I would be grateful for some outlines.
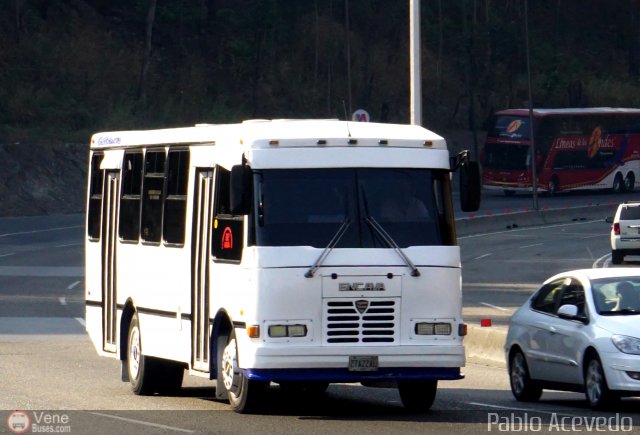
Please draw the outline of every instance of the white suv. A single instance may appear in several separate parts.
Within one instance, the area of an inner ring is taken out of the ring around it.
[[[625,255],[640,255],[640,202],[624,202],[618,206],[615,216],[607,219],[607,222],[612,223],[610,239],[611,239],[612,264],[622,264]]]

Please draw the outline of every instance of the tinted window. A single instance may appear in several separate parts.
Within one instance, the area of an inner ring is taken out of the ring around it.
[[[142,240],[150,242],[160,242],[162,235],[162,223],[165,179],[164,168],[165,160],[166,156],[164,151],[147,151],[145,157],[141,222],[141,236]]]
[[[165,242],[172,244],[183,244],[185,236],[185,219],[187,194],[189,163],[189,152],[185,150],[181,151],[169,151],[168,165],[167,192],[164,209],[163,233]]]
[[[563,279],[544,285],[532,299],[531,308],[535,310],[547,313],[554,313],[556,309],[556,305],[563,289],[565,281],[565,279]]]
[[[100,167],[103,158],[103,154],[94,154],[91,159],[90,172],[89,202],[88,207],[87,232],[90,239],[97,240],[100,238],[101,229],[100,229],[102,206],[102,202],[103,180],[104,174]]]
[[[126,153],[124,156],[122,170],[122,179],[119,227],[119,235],[122,240],[129,241],[138,241],[140,230],[140,211],[142,180],[143,157],[141,151],[136,153]]]
[[[640,206],[632,206],[630,207],[623,207],[621,211],[620,218],[622,220],[640,220]]]
[[[214,219],[212,243],[212,253],[216,261],[230,261],[237,262],[241,260],[242,256],[244,241],[244,216],[230,216],[230,171],[218,166],[215,172],[214,205]]]
[[[501,143],[493,144],[489,143],[485,145],[485,160],[484,165],[489,168],[495,168],[507,170],[523,170],[527,169],[530,163],[530,146],[526,145],[505,144]]]
[[[255,229],[257,246],[311,246],[325,248],[344,222],[350,222],[346,231],[336,247],[390,247],[369,220],[377,221],[400,247],[438,245],[456,243],[450,232],[452,218],[448,212],[449,206],[448,181],[428,169],[309,169],[305,170],[266,170],[257,172],[255,178]],[[436,196],[435,189],[441,189]]]

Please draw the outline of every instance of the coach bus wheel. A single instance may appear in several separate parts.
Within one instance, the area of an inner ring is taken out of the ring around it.
[[[268,382],[256,381],[252,381],[244,376],[238,365],[238,356],[237,343],[233,332],[222,353],[219,366],[220,367],[219,374],[221,378],[222,384],[227,392],[229,403],[234,411],[240,413],[249,413],[256,409],[262,401],[264,395],[268,386]]]
[[[152,394],[156,389],[157,385],[156,366],[156,362],[142,354],[141,337],[137,313],[133,315],[129,327],[127,346],[127,364],[132,391],[138,395],[143,395]]]
[[[548,192],[550,195],[554,195],[558,193],[558,186],[559,186],[557,177],[553,176],[550,180],[548,184]]]
[[[619,173],[615,176],[612,188],[613,193],[620,193],[623,191],[624,187],[624,182],[621,174]]]
[[[635,184],[635,177],[633,172],[629,172],[625,178],[624,183],[624,190],[627,192],[631,192],[634,190]]]
[[[424,412],[429,410],[434,402],[437,390],[437,380],[429,380],[425,381],[398,381],[398,389],[403,406],[408,410],[414,412]]]

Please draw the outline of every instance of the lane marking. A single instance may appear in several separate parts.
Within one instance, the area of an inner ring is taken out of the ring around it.
[[[8,253],[4,254],[0,254],[0,257],[5,257],[15,255],[15,253]]]
[[[164,429],[186,433],[195,433],[195,431],[166,425],[128,418],[97,412],[90,412],[90,414],[118,420],[137,424]]]
[[[492,255],[492,253],[488,253],[484,254],[480,256],[474,258],[471,260],[478,260]]]
[[[611,256],[611,254],[609,252],[601,257],[595,260],[593,264],[592,263],[592,268],[596,269],[599,268],[598,264],[602,261],[603,263],[602,268],[605,268],[606,263],[605,260],[606,258]]]
[[[58,299],[60,303],[62,306],[66,306],[67,305],[66,298],[64,297],[59,297]]]
[[[67,289],[67,290],[71,290],[83,281],[75,281],[75,282],[68,286]]]
[[[561,415],[575,417],[580,417],[583,415],[577,414],[573,414],[561,412],[540,410],[533,408],[523,408],[495,405],[478,402],[467,402],[467,404],[472,405],[490,408],[497,409],[514,411],[518,411],[540,413],[552,415]]]
[[[75,317],[77,318],[73,318],[77,321],[84,327],[86,327],[86,323],[84,319],[82,318]]]
[[[484,302],[480,302],[480,304],[494,309],[503,311],[507,312],[511,310],[508,309],[503,307],[501,307]]]
[[[463,282],[463,287],[489,288],[512,289],[537,289],[540,285],[536,283],[526,284],[528,283],[481,283],[467,282]]]
[[[79,246],[84,244],[82,243],[68,243],[70,244],[55,245],[54,248],[60,248],[74,246]]]
[[[0,238],[3,237],[7,237],[17,235],[33,234],[38,233],[45,232],[58,231],[77,228],[82,228],[85,226],[83,225],[74,225],[76,226],[60,227],[48,229],[38,230],[36,230],[19,232],[11,233],[0,234]]]
[[[541,246],[544,244],[542,243],[535,243],[537,244],[533,244],[521,246],[519,248],[521,249],[533,247],[537,246]]]

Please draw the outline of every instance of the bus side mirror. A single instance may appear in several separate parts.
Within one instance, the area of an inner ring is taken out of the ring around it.
[[[237,165],[232,167],[231,171],[230,186],[230,210],[232,215],[245,215],[249,214],[251,206],[252,190],[252,172],[250,167],[246,165]]]
[[[460,204],[463,212],[474,212],[479,209],[481,200],[481,183],[479,166],[478,162],[468,160],[459,166],[460,176],[459,180],[460,190]]]

